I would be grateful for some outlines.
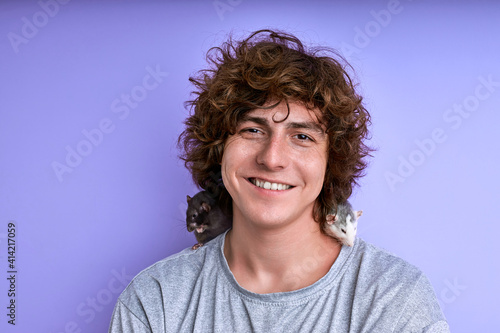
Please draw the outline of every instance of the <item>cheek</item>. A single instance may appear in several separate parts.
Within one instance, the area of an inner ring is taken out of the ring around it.
[[[223,182],[224,183],[226,188],[230,185],[229,180],[230,182],[231,163],[232,159],[231,157],[231,153],[229,150],[225,150],[223,154],[223,156],[221,160],[221,174]]]
[[[225,169],[226,171],[228,166],[228,162],[229,162],[233,160],[232,153],[233,155],[233,148],[234,138],[230,137],[230,139],[229,137],[224,145],[224,148],[222,153],[221,162],[221,169],[223,173]]]
[[[233,184],[236,178],[236,171],[240,168],[242,160],[244,161],[243,151],[238,143],[239,140],[234,138],[229,138],[225,146],[221,161],[221,172],[223,181],[230,194],[235,184]]]
[[[299,157],[302,168],[308,172],[310,176],[316,178],[317,182],[323,184],[325,176],[327,165],[327,154],[323,151],[318,149],[311,152],[307,157],[303,156],[303,155]]]
[[[238,136],[233,136],[227,140],[224,149],[221,161],[225,162],[227,166],[231,167],[234,165],[238,165],[248,160],[252,155],[255,147],[250,144],[240,137]]]

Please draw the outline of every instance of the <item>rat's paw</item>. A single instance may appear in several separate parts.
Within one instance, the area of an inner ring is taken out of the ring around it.
[[[192,250],[195,250],[201,247],[202,246],[204,245],[202,243],[198,243],[192,246]]]

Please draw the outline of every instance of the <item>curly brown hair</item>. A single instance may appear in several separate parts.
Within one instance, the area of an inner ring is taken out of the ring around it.
[[[228,136],[234,134],[237,125],[247,112],[259,108],[270,102],[293,101],[302,103],[310,109],[321,111],[321,120],[329,137],[327,169],[322,190],[317,199],[314,211],[314,219],[320,223],[322,231],[328,213],[340,203],[348,199],[367,165],[366,158],[372,150],[364,142],[368,135],[370,116],[362,103],[362,98],[355,90],[355,85],[346,71],[352,69],[345,59],[332,49],[321,47],[307,49],[297,37],[280,31],[258,30],[242,41],[235,41],[231,38],[220,47],[211,48],[206,55],[211,68],[199,71],[197,75],[189,79],[194,85],[196,98],[185,103],[192,110],[185,122],[186,127],[177,142],[182,151],[180,157],[192,174],[193,180],[199,187],[206,189],[220,182],[221,170],[220,164]],[[221,207],[230,214],[232,200],[224,188],[220,193]]]

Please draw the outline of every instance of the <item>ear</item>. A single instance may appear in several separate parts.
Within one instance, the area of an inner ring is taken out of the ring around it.
[[[358,218],[362,216],[363,211],[361,210],[357,211],[355,211],[356,218]]]
[[[188,195],[187,196],[187,202],[189,203],[190,202],[192,198]]]
[[[207,212],[209,212],[211,209],[210,205],[206,204],[208,203],[203,202],[201,205],[202,209],[206,211]]]
[[[330,225],[334,224],[337,220],[338,219],[337,215],[327,215],[326,219],[326,223]]]

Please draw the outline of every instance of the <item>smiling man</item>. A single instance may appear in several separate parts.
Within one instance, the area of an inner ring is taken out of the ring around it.
[[[226,237],[224,252],[231,271],[240,285],[246,289],[258,293],[268,293],[289,291],[310,285],[326,274],[340,251],[340,245],[331,238],[320,232],[318,223],[314,220],[313,213],[317,198],[323,186],[328,157],[328,137],[318,118],[319,112],[310,110],[300,103],[290,102],[288,106],[284,101],[271,108],[252,110],[242,118],[233,134],[226,141],[221,165],[223,182],[232,199],[233,217],[233,227]],[[306,271],[299,269],[314,257],[314,267]],[[318,256],[319,249],[326,251],[325,255]]]
[[[262,30],[241,41],[230,40],[221,47],[212,49],[209,54],[211,68],[190,79],[196,87],[196,98],[190,102],[193,111],[179,140],[184,150],[182,156],[196,183],[204,189],[222,181],[219,204],[232,219],[232,228],[196,250],[186,249],[157,263],[138,274],[117,301],[109,332],[450,332],[429,282],[420,270],[404,261],[357,238],[352,247],[342,245],[322,231],[329,212],[350,197],[353,187],[365,168],[370,150],[364,143],[370,118],[347,72],[348,65],[332,51],[325,48],[307,50],[296,37],[284,33]]]

